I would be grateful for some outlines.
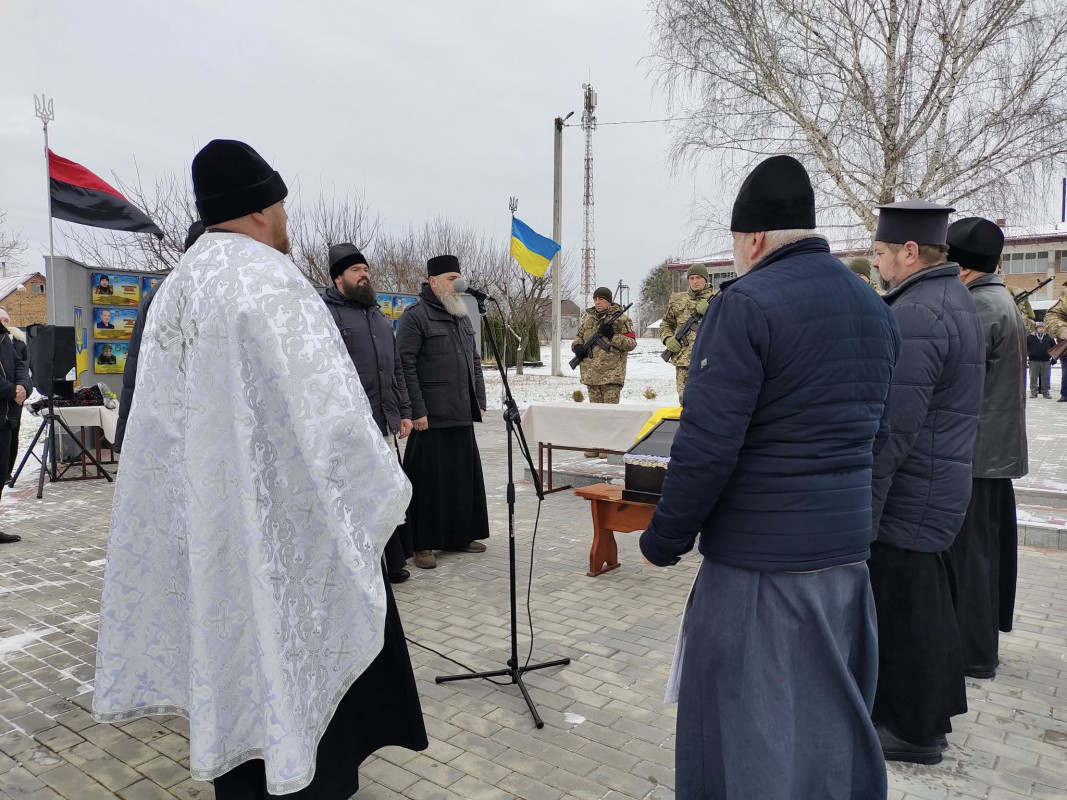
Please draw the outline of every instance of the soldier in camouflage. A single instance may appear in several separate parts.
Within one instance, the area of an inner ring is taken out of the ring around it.
[[[622,315],[611,325],[605,320],[621,310],[620,306],[612,301],[612,295],[609,289],[601,287],[594,292],[593,307],[587,310],[571,348],[575,351],[599,330],[603,335],[602,342],[608,346],[606,350],[598,343],[580,365],[580,381],[587,386],[590,402],[617,404],[625,381],[627,353],[636,347],[636,340],[631,321],[627,315]]]
[[[847,265],[849,269],[869,285],[881,296],[885,293],[880,284],[880,280],[872,279],[872,271],[871,262],[866,258],[858,257],[850,260]]]
[[[1067,280],[1065,280],[1061,288],[1059,298],[1046,312],[1044,320],[1048,334],[1057,342],[1067,339]],[[1056,402],[1067,402],[1067,363],[1064,363],[1066,356],[1061,360],[1061,379],[1060,396]]]
[[[1036,329],[1035,316],[1033,309],[1028,298],[1019,302],[1020,295],[1025,294],[1025,290],[1019,287],[1007,286],[1006,287],[1016,301],[1020,314],[1022,315],[1025,328],[1028,334],[1034,333]]]
[[[676,368],[676,384],[680,405],[682,402],[684,387],[688,377],[691,352],[696,336],[697,328],[692,329],[681,343],[674,335],[688,321],[693,313],[697,312],[702,316],[706,312],[709,300],[716,294],[715,290],[710,286],[707,268],[702,264],[693,264],[686,272],[688,290],[671,295],[667,309],[662,320],[660,332],[664,346],[673,353],[671,362]]]

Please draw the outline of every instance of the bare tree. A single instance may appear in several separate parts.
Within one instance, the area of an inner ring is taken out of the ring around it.
[[[371,250],[381,227],[380,215],[370,209],[362,193],[351,193],[329,200],[321,192],[316,201],[306,205],[297,200],[290,204],[288,229],[291,245],[291,254],[295,263],[314,284],[329,284],[329,271],[328,250],[333,244],[352,243],[365,253]]]
[[[4,262],[9,268],[21,264],[21,257],[26,249],[26,244],[20,235],[8,229],[6,222],[7,212],[0,209],[0,262]]]
[[[676,163],[712,152],[735,162],[738,154],[790,153],[814,167],[815,186],[840,221],[872,231],[876,221],[874,205],[912,197],[932,199],[968,209],[1006,208],[1024,202],[1033,175],[1067,155],[1067,16],[1058,0],[659,0],[653,5],[656,46],[654,69],[677,115],[691,117],[679,127],[675,141]]]
[[[151,185],[144,184],[138,169],[132,182],[127,182],[113,174],[113,184],[129,201],[141,208],[164,233],[163,240],[151,234],[123,232],[58,222],[57,229],[64,245],[72,255],[91,265],[105,266],[110,269],[122,269],[144,271],[173,269],[183,253],[184,242],[189,226],[199,217],[187,172],[160,175]]]

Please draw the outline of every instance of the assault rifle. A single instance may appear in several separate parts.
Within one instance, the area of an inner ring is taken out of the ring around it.
[[[703,315],[694,311],[685,323],[677,331],[673,337],[681,344],[684,350],[688,336],[698,325]],[[661,357],[664,361],[669,363],[676,354],[669,349],[665,349],[661,355]]]
[[[610,349],[610,344],[604,341],[599,330],[599,325],[607,323],[613,324],[632,306],[631,302],[602,323],[598,323],[598,329],[590,338],[580,345],[574,356],[569,363],[569,367],[573,369],[577,368],[580,363],[592,353],[594,347],[599,346],[606,351]]]
[[[1017,305],[1027,300],[1032,295],[1049,283],[1054,280],[1054,276],[1049,276],[1044,281],[1040,281],[1035,287],[1014,298]]]

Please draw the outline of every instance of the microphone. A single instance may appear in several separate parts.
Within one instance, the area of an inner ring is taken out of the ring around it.
[[[480,302],[484,302],[491,297],[487,293],[470,286],[465,278],[461,277],[455,280],[452,285],[455,291],[459,293],[465,293],[470,295]]]

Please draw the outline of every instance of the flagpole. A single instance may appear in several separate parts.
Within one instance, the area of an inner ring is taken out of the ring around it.
[[[47,99],[43,92],[39,99],[35,93],[35,112],[37,117],[42,120],[44,133],[44,145],[46,169],[47,209],[49,229],[49,259],[46,273],[50,273],[54,257],[54,246],[53,223],[51,204],[51,192],[48,125],[55,117],[52,99]],[[51,278],[50,274],[46,274],[46,278]]]

